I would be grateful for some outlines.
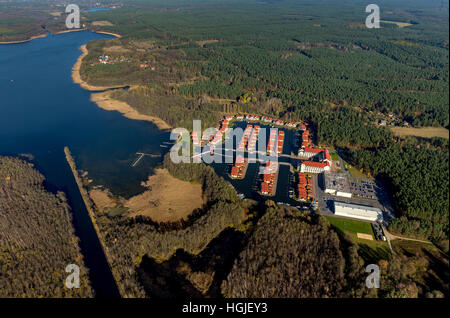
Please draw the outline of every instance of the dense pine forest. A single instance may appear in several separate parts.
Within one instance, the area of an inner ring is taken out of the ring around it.
[[[0,293],[0,297],[93,297],[93,292],[90,286],[87,270],[83,264],[83,260],[72,223],[71,210],[64,193],[51,194],[44,187],[45,178],[28,163],[19,159],[7,157],[0,157]],[[77,264],[80,268],[80,288],[68,289],[65,285],[66,278],[70,273],[65,272],[66,266],[70,264]]]

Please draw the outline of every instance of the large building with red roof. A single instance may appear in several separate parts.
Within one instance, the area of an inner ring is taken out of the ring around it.
[[[300,171],[302,172],[311,173],[320,173],[325,171],[329,171],[330,169],[331,164],[325,161],[320,162],[310,161],[305,161],[301,163]]]

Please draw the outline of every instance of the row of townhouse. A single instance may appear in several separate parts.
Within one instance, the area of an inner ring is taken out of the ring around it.
[[[284,141],[284,130],[283,132],[282,130],[278,132],[277,148],[276,152],[278,153],[276,154],[281,154],[282,152]]]
[[[278,163],[270,161],[268,161],[264,170],[263,174],[263,178],[261,184],[261,193],[264,195],[273,195],[276,193],[276,189],[278,174]]]
[[[248,151],[251,152],[255,151],[256,149],[256,143],[258,138],[260,126],[259,125],[255,125],[249,141],[248,147]]]
[[[300,167],[300,171],[304,173],[321,173],[326,171],[330,171],[331,165],[329,162],[323,162],[309,161],[306,161],[302,162]]]
[[[277,130],[275,129],[270,129],[269,141],[267,145],[267,149],[266,150],[267,154],[271,155],[274,154],[276,140],[277,134]]]
[[[244,152],[246,148],[250,135],[253,129],[252,125],[248,124],[245,129],[242,137],[239,143],[237,150],[240,152]]]
[[[246,158],[244,156],[238,155],[236,158],[235,164],[232,166],[230,174],[231,178],[236,179],[242,179],[245,177],[246,169],[247,171],[248,162]]]
[[[310,176],[308,176],[304,173],[298,173],[298,198],[301,200],[305,200],[309,199],[312,195],[312,180]]]

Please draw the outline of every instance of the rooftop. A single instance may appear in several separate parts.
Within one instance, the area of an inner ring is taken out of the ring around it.
[[[354,209],[362,209],[370,211],[373,211],[378,213],[382,213],[381,209],[375,207],[363,205],[354,204],[342,202],[336,201],[334,201],[334,205],[337,206],[349,208]]]
[[[325,173],[324,174],[325,184],[325,188],[328,189],[342,192],[351,193],[350,188],[350,184],[347,175],[346,175],[342,173],[331,172],[327,172]]]

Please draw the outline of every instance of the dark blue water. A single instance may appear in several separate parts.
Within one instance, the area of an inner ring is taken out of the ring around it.
[[[159,154],[166,149],[160,146],[169,139],[169,134],[160,130],[151,123],[126,119],[121,114],[102,110],[89,100],[91,93],[74,84],[71,79],[71,70],[76,60],[81,53],[78,48],[89,41],[99,39],[111,38],[111,36],[97,34],[87,31],[82,31],[46,37],[22,44],[4,45],[0,46],[0,93],[1,97],[0,138],[0,152],[33,154],[44,169],[53,170],[51,166],[47,167],[44,159],[47,155],[62,153],[64,146],[68,146],[76,160],[78,168],[89,172],[89,176],[97,184],[106,185],[116,194],[128,197],[144,191],[139,182],[147,179],[149,173],[161,159],[147,156],[135,167],[131,167],[132,162],[137,158],[136,152]]]
[[[238,192],[244,194],[245,197],[259,201],[272,200],[276,202],[285,203],[294,206],[303,206],[304,204],[295,200],[289,196],[289,191],[293,185],[293,174],[290,170],[289,166],[280,164],[279,169],[279,174],[277,184],[277,190],[274,196],[271,197],[259,195],[261,179],[260,168],[261,163],[250,163],[247,170],[244,180],[231,179],[229,175],[232,164],[222,163],[215,163],[211,164],[217,174],[221,176],[232,184]],[[282,154],[288,155],[298,152],[298,134],[296,130],[291,129],[279,128],[285,132],[285,139]],[[261,131],[266,128],[265,141],[264,145],[268,144],[270,129],[275,127],[258,123],[240,121],[234,123],[233,127],[244,130],[247,124],[258,125],[261,127]],[[281,163],[289,163],[297,168],[298,162],[290,158],[278,156],[277,160]],[[258,141],[256,145],[256,150],[260,151]],[[262,151],[265,152],[265,145]],[[260,134],[259,139],[263,136]],[[237,142],[235,140],[235,148]]]
[[[0,45],[0,155],[32,154],[39,170],[45,175],[49,189],[63,189],[67,194],[73,209],[75,226],[86,264],[90,270],[92,283],[99,297],[118,297],[118,292],[110,271],[70,170],[66,162],[63,151],[64,145],[69,147],[76,161],[78,168],[89,172],[89,176],[97,184],[105,185],[115,193],[127,197],[143,192],[140,182],[146,179],[162,158],[145,157],[136,168],[130,167],[138,152],[162,154],[167,150],[160,145],[169,140],[169,134],[158,129],[151,123],[127,119],[117,112],[110,112],[102,110],[89,100],[91,93],[82,89],[71,81],[71,70],[76,60],[82,53],[77,49],[91,40],[108,39],[112,36],[83,31],[56,35],[20,44]]]

